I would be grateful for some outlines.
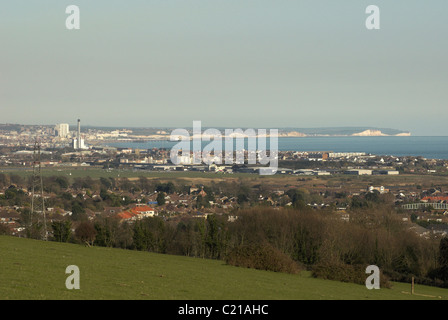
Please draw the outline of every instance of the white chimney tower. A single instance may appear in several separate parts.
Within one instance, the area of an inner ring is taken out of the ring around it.
[[[81,130],[80,119],[78,119],[78,124],[77,139],[77,148],[78,150],[81,149]]]

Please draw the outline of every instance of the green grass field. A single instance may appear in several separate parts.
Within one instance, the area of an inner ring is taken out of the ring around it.
[[[177,172],[149,171],[129,169],[116,169],[108,170],[96,167],[50,167],[46,168],[42,168],[42,176],[64,176],[71,179],[90,177],[94,179],[98,179],[101,177],[110,178],[135,178],[142,177],[168,179],[185,178],[203,178],[207,179],[226,178],[258,178],[258,175],[247,173],[242,173],[226,174],[209,172],[181,171]],[[18,175],[25,178],[33,176],[33,172],[32,168],[12,168],[4,167],[0,169],[0,173]],[[275,176],[279,178],[283,176]]]
[[[135,179],[142,177],[164,181],[181,181],[192,183],[204,183],[235,180],[243,179],[249,184],[258,184],[262,183],[277,186],[282,186],[287,185],[312,188],[315,185],[325,185],[329,187],[339,187],[342,185],[357,189],[363,188],[367,185],[399,186],[404,188],[409,187],[414,188],[417,184],[427,188],[434,186],[448,186],[448,176],[444,175],[430,175],[412,174],[392,176],[353,176],[340,174],[329,176],[303,176],[283,175],[261,176],[257,174],[245,173],[224,174],[220,173],[206,172],[183,171],[175,172],[156,172],[128,169],[119,169],[107,170],[97,167],[47,167],[49,168],[42,168],[42,176],[63,176],[68,178],[72,183],[76,177],[81,178],[90,177],[94,179],[99,179],[100,177],[111,178],[124,178]],[[26,178],[32,177],[33,172],[31,168],[0,167],[0,173],[7,174],[14,174]],[[307,181],[299,181],[303,179]]]
[[[303,272],[299,275],[293,275],[242,268],[226,265],[221,261],[157,254],[135,251],[49,242],[4,236],[0,236],[0,300],[56,299],[108,300],[112,299],[125,300],[149,299],[154,300],[269,300],[323,300],[347,299],[354,300],[372,299],[379,300],[424,299],[448,299],[448,290],[416,285],[415,290],[416,295],[409,295],[410,284],[393,283],[391,289],[368,290],[365,286],[311,278],[310,272]],[[80,270],[80,290],[68,290],[64,284],[68,276],[65,272],[68,265],[77,265]]]

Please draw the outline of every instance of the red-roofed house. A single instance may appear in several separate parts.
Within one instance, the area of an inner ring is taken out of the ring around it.
[[[155,214],[155,210],[147,205],[139,204],[134,207],[128,210],[122,212],[117,215],[120,218],[124,220],[134,220],[141,219],[147,217],[153,217]]]
[[[422,198],[422,202],[435,201],[448,201],[448,196],[426,196]]]

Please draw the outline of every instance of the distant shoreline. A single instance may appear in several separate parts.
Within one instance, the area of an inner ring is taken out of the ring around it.
[[[306,137],[279,137],[278,146],[278,151],[311,151],[316,150],[338,152],[364,152],[368,154],[403,156],[421,156],[428,159],[448,159],[448,136],[373,136],[369,137],[363,136],[308,136]],[[100,145],[121,148],[143,149],[156,148],[170,148],[178,142],[166,140],[126,141],[95,141]],[[210,141],[202,141],[202,145],[207,145]],[[269,145],[270,138],[266,141]]]

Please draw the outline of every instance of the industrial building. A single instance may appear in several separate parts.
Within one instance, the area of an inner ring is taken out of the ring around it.
[[[76,150],[88,149],[87,148],[84,140],[81,136],[81,123],[79,118],[78,120],[77,129],[77,133],[75,138],[72,139],[72,147]]]
[[[358,175],[372,175],[372,170],[366,169],[350,169],[352,170],[347,170],[344,172],[345,174]]]

